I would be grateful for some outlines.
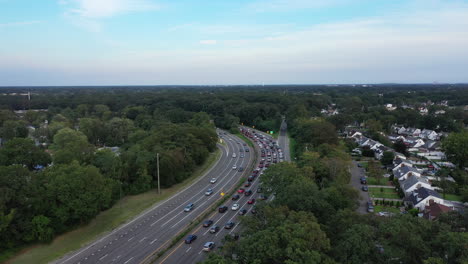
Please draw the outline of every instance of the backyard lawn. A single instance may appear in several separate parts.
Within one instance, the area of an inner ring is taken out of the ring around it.
[[[382,212],[389,212],[393,213],[398,214],[400,213],[400,209],[395,207],[387,206],[378,205],[374,206],[374,211],[375,213]]]
[[[399,195],[398,194],[395,189],[386,188],[370,187],[369,190],[371,197],[379,198],[394,199],[400,199]]]
[[[452,194],[445,194],[445,199],[448,200],[453,201],[457,201],[461,202],[462,201],[462,197],[458,195]]]

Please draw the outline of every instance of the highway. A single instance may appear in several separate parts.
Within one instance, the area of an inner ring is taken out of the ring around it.
[[[126,264],[141,263],[148,260],[150,256],[167,247],[170,241],[186,228],[196,218],[201,215],[213,205],[220,197],[220,192],[226,192],[238,183],[239,179],[247,174],[248,170],[240,172],[232,166],[248,168],[253,160],[253,152],[245,152],[244,149],[249,147],[243,145],[243,141],[237,137],[223,131],[218,130],[226,145],[217,144],[222,152],[221,157],[209,171],[189,186],[168,199],[157,204],[128,223],[123,225],[110,233],[75,252],[71,253],[53,263],[72,263],[77,264],[100,263],[121,263]],[[184,212],[184,207],[190,203],[194,203],[194,208],[188,212]],[[215,192],[209,196],[204,194],[208,188],[212,188]],[[218,178],[215,184],[210,183],[211,178]],[[245,155],[242,159],[241,154]],[[236,156],[232,157],[234,152]]]
[[[216,211],[203,221],[208,220],[213,220],[214,222],[212,226],[216,225],[221,228],[218,232],[213,234],[209,232],[210,227],[205,227],[201,224],[193,230],[190,234],[195,234],[198,238],[190,244],[186,244],[184,241],[180,241],[176,246],[158,259],[155,263],[163,264],[196,263],[204,260],[207,252],[202,251],[204,244],[208,242],[215,242],[216,247],[221,246],[223,238],[227,235],[233,235],[239,232],[239,223],[244,216],[239,215],[239,212],[243,209],[247,209],[247,214],[251,214],[251,210],[255,206],[247,203],[251,198],[255,198],[255,204],[263,202],[260,198],[261,193],[256,192],[259,185],[259,175],[252,182],[250,187],[242,187],[246,190],[252,190],[252,195],[248,196],[241,194],[239,199],[235,201],[231,200],[231,199],[223,204],[228,207],[227,211],[223,213]],[[258,131],[256,131],[257,135],[264,135],[267,139],[260,143],[262,147],[259,146],[259,142],[255,142],[258,155],[258,161],[257,166],[260,166],[260,161],[264,159],[263,164],[268,163],[268,154],[263,157],[261,155],[261,148],[265,149],[266,144],[263,142],[268,142],[273,139],[265,134]],[[231,229],[225,229],[224,226],[229,220],[235,222],[235,226]],[[231,209],[234,203],[238,203],[241,207],[235,211]],[[262,168],[258,167],[260,176],[266,168]],[[272,157],[274,152],[278,156],[278,151],[272,150],[271,155]],[[243,129],[253,130],[243,126]]]
[[[290,162],[291,161],[290,152],[289,138],[287,135],[287,124],[285,120],[283,119],[280,129],[279,135],[278,138],[278,144],[282,150],[283,152],[284,157],[284,161]]]

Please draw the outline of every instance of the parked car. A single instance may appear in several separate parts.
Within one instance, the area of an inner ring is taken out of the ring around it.
[[[208,252],[215,248],[215,243],[213,242],[206,242],[203,247],[203,251],[204,251]]]
[[[184,209],[185,212],[189,212],[193,209],[194,205],[193,203],[189,203]]]
[[[358,163],[357,166],[361,168],[362,168],[362,164],[360,163]]]
[[[185,240],[186,245],[187,244],[191,244],[193,241],[197,239],[197,236],[193,234],[190,235],[189,234]]]
[[[218,208],[219,213],[223,213],[227,211],[228,209],[228,207],[226,206],[222,206]]]
[[[210,188],[205,192],[206,197],[207,196],[211,196],[209,195],[213,194],[214,191]]]
[[[246,196],[250,196],[252,193],[252,191],[250,190],[246,190],[248,191],[245,191],[244,195]]]
[[[240,197],[240,195],[236,194],[232,196],[232,200],[238,200]]]
[[[234,227],[235,223],[231,221],[229,222],[227,222],[224,227],[226,229],[232,229]]]
[[[363,190],[361,191],[368,192],[368,188],[365,184],[364,187],[363,185],[361,189]]]
[[[213,224],[213,220],[207,220],[203,223],[203,227],[208,227],[212,225]]]
[[[360,180],[361,184],[367,184],[367,178],[365,177],[361,177]]]
[[[236,203],[232,205],[231,209],[234,211],[238,210],[240,207],[241,206],[237,203]]]
[[[212,226],[209,231],[209,232],[213,234],[219,231],[220,227],[215,225],[216,226]]]
[[[250,187],[251,185],[251,181],[250,183],[249,181],[245,183],[244,186],[245,187]]]
[[[374,207],[371,201],[368,201],[367,204],[367,212],[374,212]]]
[[[217,179],[216,178],[212,178],[210,181],[211,184],[213,184],[217,182]]]

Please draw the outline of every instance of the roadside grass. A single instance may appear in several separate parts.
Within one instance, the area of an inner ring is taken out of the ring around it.
[[[389,212],[393,213],[398,214],[400,213],[400,209],[395,207],[387,206],[378,205],[374,206],[374,211],[375,213],[384,212]]]
[[[376,185],[387,186],[388,180],[388,178],[381,177],[383,178],[380,180],[380,184],[378,183],[378,179],[377,179],[374,177],[367,177],[367,181],[368,185]]]
[[[445,194],[445,198],[444,199],[452,201],[457,201],[462,202],[462,197],[460,195],[450,194]]]
[[[246,137],[242,134],[239,132],[235,134],[237,136],[250,146],[252,148],[254,148],[253,142]]]
[[[102,212],[88,224],[71,231],[58,236],[49,244],[38,244],[25,249],[12,259],[6,262],[13,264],[48,263],[65,255],[70,252],[78,249],[93,241],[100,236],[113,230],[132,219],[151,207],[156,203],[167,199],[192,183],[205,173],[208,169],[212,167],[221,156],[221,152],[218,148],[215,152],[211,153],[205,162],[195,170],[192,176],[183,182],[166,189],[161,189],[161,195],[157,195],[157,188],[139,195],[127,196],[120,200],[111,208]]]
[[[370,187],[369,189],[369,193],[370,193],[372,197],[378,198],[395,199],[400,199],[400,196],[399,198],[398,194],[395,189],[386,188]]]

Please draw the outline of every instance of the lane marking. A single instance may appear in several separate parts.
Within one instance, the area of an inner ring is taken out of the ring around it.
[[[145,237],[138,242],[140,243],[146,239],[148,237]]]
[[[186,253],[188,253],[192,247],[189,247],[186,251]]]
[[[135,237],[130,237],[132,238],[128,239],[128,241],[130,241]]]
[[[99,259],[100,261],[109,255],[107,254],[105,255]]]
[[[135,257],[132,257],[125,262],[123,263],[126,264],[134,258]]]
[[[154,240],[149,243],[152,244],[159,239],[156,239],[158,238],[154,239]]]

